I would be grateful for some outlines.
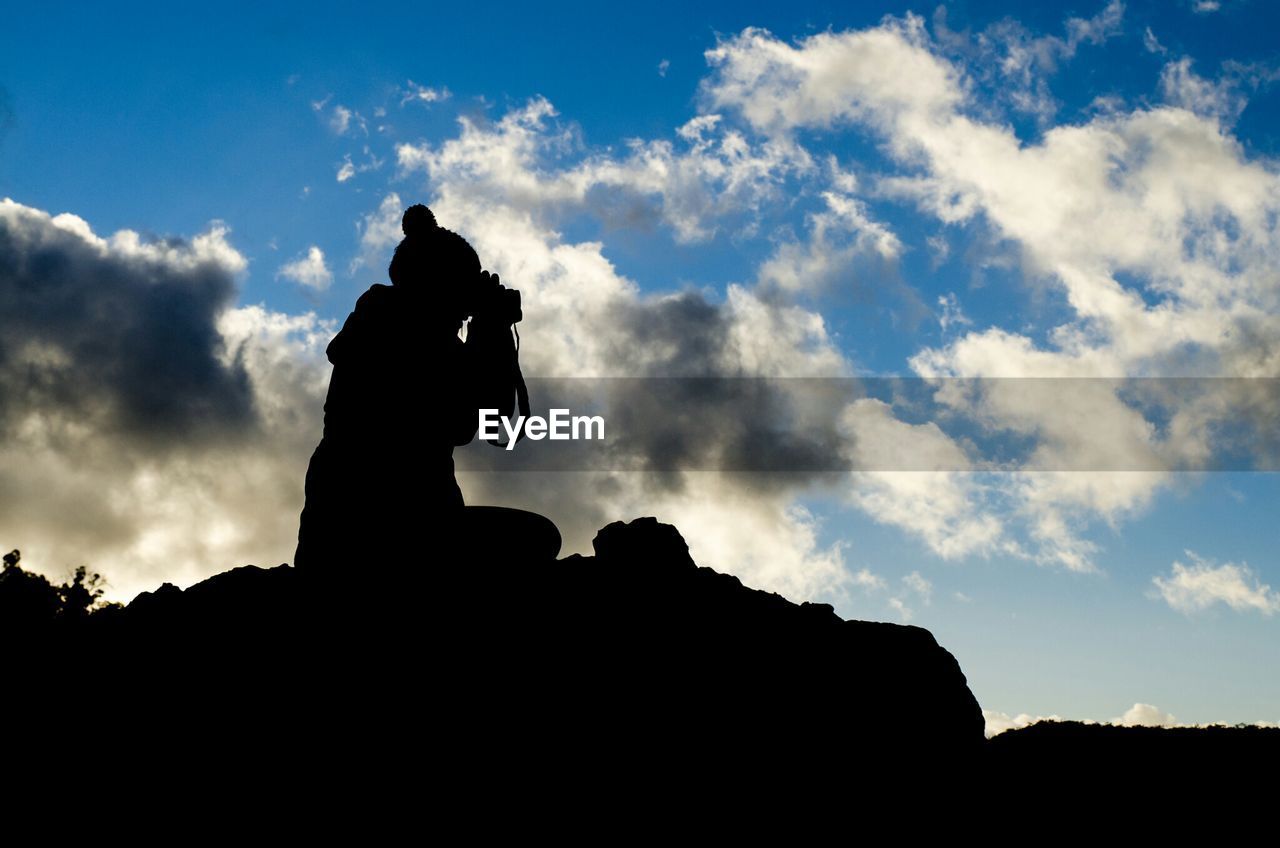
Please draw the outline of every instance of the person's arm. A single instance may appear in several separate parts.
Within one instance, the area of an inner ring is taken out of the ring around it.
[[[502,328],[481,325],[477,328],[473,319],[466,343],[460,345],[460,367],[457,373],[459,402],[457,407],[459,414],[454,423],[453,438],[455,446],[467,444],[475,438],[479,427],[479,409],[497,409],[500,416],[513,416],[515,392],[513,377],[515,349],[510,327]]]
[[[510,315],[491,314],[482,307],[469,323],[466,342],[463,346],[463,393],[465,400],[462,406],[469,415],[469,421],[460,420],[455,444],[465,444],[473,440],[478,431],[479,409],[497,409],[499,415],[511,418],[515,415],[516,397],[515,381],[517,353]],[[497,275],[490,277],[486,273],[485,282],[496,290],[500,284]]]

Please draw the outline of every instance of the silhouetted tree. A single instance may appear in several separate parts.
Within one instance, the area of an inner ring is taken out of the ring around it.
[[[102,604],[101,598],[105,590],[105,579],[96,572],[88,572],[86,566],[79,566],[75,571],[71,581],[57,588],[61,604],[59,615],[71,618],[81,618],[86,617]]]
[[[16,549],[3,556],[3,567],[0,571],[0,628],[12,632],[48,625],[58,620],[83,620],[97,610],[120,605],[101,601],[106,582],[101,575],[82,566],[76,569],[70,581],[56,586],[43,576],[23,569],[20,565],[21,553]]]

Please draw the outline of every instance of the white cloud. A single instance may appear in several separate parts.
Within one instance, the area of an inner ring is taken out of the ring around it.
[[[1260,581],[1257,575],[1245,564],[1228,563],[1217,565],[1187,550],[1190,565],[1175,561],[1168,576],[1155,576],[1152,581],[1158,594],[1172,609],[1189,614],[1199,612],[1219,604],[1225,605],[1238,612],[1255,611],[1268,616],[1280,610],[1280,593]]]
[[[402,107],[411,102],[430,104],[445,101],[451,97],[451,93],[447,87],[436,88],[423,86],[409,79],[402,93],[400,104]]]
[[[905,602],[899,597],[890,597],[887,602],[888,606],[893,610],[904,623],[911,621],[914,617],[914,610],[907,606]]]
[[[380,169],[385,160],[373,155],[369,146],[365,145],[363,149],[365,161],[359,164],[354,163],[351,154],[345,154],[336,176],[337,182],[343,183],[348,181],[357,175]]]
[[[969,330],[942,348],[921,350],[911,361],[914,371],[930,378],[1016,376],[1103,377],[1175,374],[1262,376],[1280,366],[1280,318],[1272,271],[1280,262],[1277,226],[1280,186],[1274,166],[1249,158],[1217,121],[1184,108],[1110,109],[1081,124],[1048,128],[1037,142],[1024,143],[1003,123],[979,119],[967,68],[943,59],[918,18],[909,15],[860,32],[825,32],[789,45],[751,28],[707,53],[714,70],[703,89],[707,104],[721,113],[736,113],[769,139],[786,139],[802,128],[868,127],[881,136],[903,172],[879,180],[881,195],[909,199],[945,223],[978,222],[1019,250],[1024,274],[1034,286],[1049,282],[1063,294],[1072,315],[1037,342],[1017,328]],[[1029,523],[1036,559],[1082,570],[1092,569],[1092,547],[1079,533],[1092,518],[1113,522],[1145,508],[1169,479],[1164,469],[1196,466],[1212,454],[1214,427],[1239,409],[1228,397],[1204,394],[1170,399],[1172,422],[1157,430],[1140,403],[1121,395],[1119,385],[1079,380],[1068,398],[1024,382],[967,394],[939,382],[939,397],[956,414],[978,420],[989,430],[1033,437],[1032,469],[1080,469],[1092,473],[1012,475],[995,482]],[[1122,7],[1112,3],[1094,19],[1068,21],[1066,38],[1052,49],[1064,56],[1115,31]],[[1193,80],[1185,74],[1173,81],[1204,101]],[[924,521],[933,546],[950,534]],[[892,507],[892,496],[875,504],[882,515]]]
[[[749,28],[705,53],[714,73],[702,88],[713,109],[737,109],[754,128],[770,134],[785,134],[797,127],[827,127],[850,121],[872,121],[884,127],[901,115],[948,115],[962,99],[956,71],[935,59],[926,48],[928,40],[921,17],[909,16],[901,20],[889,19],[880,27],[858,31],[821,33],[805,39],[797,46],[786,45],[764,29]]]
[[[323,251],[318,246],[312,245],[304,255],[293,261],[282,265],[277,273],[277,277],[283,277],[315,291],[325,291],[331,284],[334,276],[327,266]]]
[[[333,110],[330,121],[330,128],[336,133],[340,135],[346,134],[350,127],[353,114],[351,110],[341,105],[336,105]]]
[[[1144,31],[1143,40],[1144,48],[1150,53],[1162,55],[1168,52],[1166,48],[1161,44],[1150,27],[1151,26],[1147,26]]]
[[[1167,103],[1228,124],[1234,122],[1247,104],[1247,99],[1233,80],[1226,78],[1215,81],[1209,81],[1195,74],[1191,69],[1192,59],[1185,57],[1177,61],[1168,63],[1162,71],[1160,82],[1162,94]]]
[[[954,327],[972,325],[972,321],[965,315],[954,292],[950,292],[937,298],[937,303],[940,309],[938,320],[942,332],[946,333]]]
[[[929,604],[932,594],[932,583],[921,575],[918,571],[912,571],[902,579],[904,587],[918,595],[924,603]]]
[[[549,101],[537,97],[487,127],[466,116],[459,117],[460,135],[438,146],[402,144],[396,150],[402,172],[422,171],[436,184],[465,179],[470,190],[493,202],[519,209],[545,223],[568,209],[588,208],[605,222],[633,226],[660,220],[672,228],[678,241],[693,242],[714,236],[719,218],[757,212],[765,201],[779,197],[779,187],[787,175],[814,168],[804,149],[789,141],[749,142],[741,132],[725,128],[714,114],[698,117],[677,130],[678,140],[630,141],[623,155],[595,154],[563,166],[558,161],[581,147],[576,130],[552,125],[557,113]]]
[[[877,259],[882,263],[892,263],[898,259],[903,249],[902,243],[887,225],[873,219],[865,203],[851,195],[857,184],[851,175],[840,173],[833,159],[829,166],[835,174],[834,183],[843,180],[846,191],[832,190],[822,192],[825,210],[808,215],[809,237],[807,242],[788,241],[779,245],[771,256],[760,266],[757,276],[759,285],[776,287],[789,294],[822,292],[836,285],[865,286],[867,281],[857,279],[868,274],[879,276],[875,267],[868,268],[865,259]]]
[[[851,576],[851,581],[854,585],[869,591],[878,591],[887,588],[887,583],[881,576],[877,575],[866,568],[862,568],[855,572]]]
[[[1113,719],[1110,723],[1127,727],[1143,726],[1148,727],[1168,727],[1177,726],[1176,718],[1153,705],[1142,703],[1136,703],[1121,716]]]
[[[1035,36],[1015,20],[1005,19],[989,27],[976,38],[977,55],[969,67],[982,75],[984,82],[994,87],[995,99],[1007,101],[1015,110],[1034,116],[1047,123],[1058,107],[1050,91],[1048,80],[1061,64],[1073,58],[1081,45],[1098,45],[1120,32],[1124,8],[1118,0],[1113,0],[1091,18],[1069,18],[1064,22],[1065,37],[1051,35]]]
[[[343,136],[357,130],[368,136],[367,120],[359,113],[341,104],[336,104],[329,113],[328,126],[336,135]],[[313,109],[318,112],[322,112],[331,98],[327,97],[312,104]]]
[[[963,450],[934,423],[910,424],[896,419],[889,404],[877,399],[865,398],[854,401],[843,411],[842,426],[852,446],[850,458],[855,469],[874,469],[854,472],[848,498],[879,523],[893,525],[919,536],[937,556],[949,559],[989,553],[1000,548],[1004,531],[1000,520],[984,509],[988,496],[983,490],[987,484],[981,475],[967,473],[970,463]]]
[[[920,602],[927,606],[931,604],[932,592],[932,583],[917,571],[913,571],[901,578],[903,593],[888,599],[888,604],[901,618],[904,622],[911,620],[914,616],[914,610],[907,605],[906,596],[913,595]]]
[[[1250,94],[1274,83],[1280,78],[1280,71],[1274,63],[1242,63],[1228,60],[1223,62],[1217,80],[1210,80],[1198,75],[1191,69],[1192,61],[1188,56],[1167,64],[1162,71],[1160,85],[1164,100],[1169,104],[1183,108],[1227,126],[1233,125],[1248,104]]]
[[[1223,726],[1223,723],[1179,723],[1174,715],[1168,713],[1153,705],[1139,702],[1134,704],[1120,716],[1101,722],[1089,719],[1077,720],[1086,725],[1103,724],[1125,727],[1189,727],[1198,728]],[[1058,715],[1041,716],[1024,714],[1013,716],[996,710],[982,709],[986,725],[986,734],[988,738],[1010,730],[1020,729],[1042,721],[1058,722],[1071,720]],[[1273,727],[1278,725],[1271,721],[1258,721],[1251,724],[1261,727]]]
[[[383,198],[377,209],[365,215],[356,225],[359,238],[359,253],[352,261],[350,270],[353,274],[361,267],[388,260],[390,251],[403,237],[401,221],[405,206],[398,193],[392,191]]]
[[[994,710],[982,709],[985,722],[985,735],[989,738],[1007,731],[1024,728],[1040,721],[1060,721],[1065,720],[1060,716],[1055,715],[1045,716],[1035,716],[1024,713],[1014,716]]]

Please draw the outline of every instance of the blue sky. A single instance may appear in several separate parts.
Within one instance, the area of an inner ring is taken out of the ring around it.
[[[49,479],[61,494],[0,511],[0,540],[54,572],[90,559],[126,597],[165,579],[186,583],[235,564],[287,560],[306,458],[319,432],[312,411],[323,396],[323,343],[390,256],[396,210],[422,200],[476,244],[484,261],[526,292],[528,370],[551,376],[620,376],[623,365],[590,337],[616,319],[613,309],[658,310],[668,294],[692,291],[741,335],[715,361],[754,376],[922,375],[959,376],[1276,376],[1276,289],[1280,64],[1273,37],[1280,13],[1264,2],[1098,3],[1068,7],[1003,3],[646,4],[631,11],[565,3],[548,14],[525,6],[374,11],[364,4],[228,5],[186,11],[149,3],[6,8],[0,40],[0,196],[13,199],[13,232],[182,239],[165,256],[110,240],[110,261],[155,263],[185,281],[187,255],[225,270],[234,295],[207,318],[243,357],[261,414],[233,459],[202,442],[140,449],[128,465],[72,460],[117,445],[111,432],[90,432],[81,447],[10,428],[0,480]],[[657,492],[637,481],[619,483],[603,517],[656,513],[680,525],[700,560],[788,594],[826,597],[845,615],[920,623],[958,656],[982,705],[997,714],[1113,719],[1140,702],[1185,722],[1280,720],[1280,601],[1273,473],[1177,473],[1148,482],[1129,474],[1023,484],[1004,477],[876,478],[768,492],[696,475],[682,492]],[[1003,397],[983,407],[953,406],[929,429],[911,409],[863,405],[849,414],[861,445],[876,434],[930,455],[980,460],[954,436],[980,419],[1004,435],[1030,426],[1031,444],[1066,462],[1150,412],[1104,403],[1081,431],[1055,432],[1040,401]],[[599,513],[574,526],[575,494],[540,503],[536,485],[475,480],[472,492],[550,513],[582,548]],[[1138,446],[1185,462],[1235,412],[1187,402],[1188,435],[1134,435]],[[679,364],[656,355],[627,367],[658,376]],[[195,522],[208,531],[197,546],[165,536]],[[139,507],[154,491],[166,491],[171,512]],[[119,505],[87,507],[91,491],[114,493]],[[760,529],[745,549],[733,516]],[[229,501],[252,485],[252,507]]]

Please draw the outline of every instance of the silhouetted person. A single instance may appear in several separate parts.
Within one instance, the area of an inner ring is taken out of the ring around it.
[[[404,236],[388,268],[392,286],[376,284],[363,294],[326,353],[334,366],[325,407],[324,434],[308,466],[295,565],[313,575],[328,576],[349,565],[398,568],[433,559],[456,559],[461,553],[500,556],[517,554],[553,560],[559,548],[559,533],[547,519],[530,513],[492,508],[466,508],[454,475],[452,450],[476,437],[479,408],[495,408],[510,415],[518,377],[511,326],[521,318],[518,293],[502,287],[497,276],[482,271],[477,253],[461,236],[438,226],[429,208],[416,204],[403,215]],[[464,321],[470,317],[465,344],[458,335]]]

